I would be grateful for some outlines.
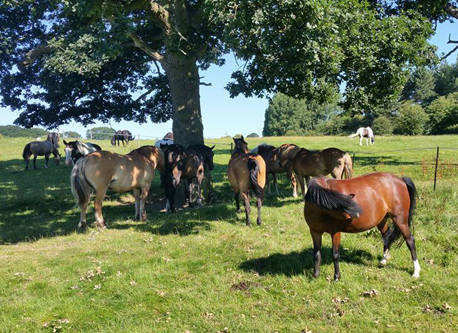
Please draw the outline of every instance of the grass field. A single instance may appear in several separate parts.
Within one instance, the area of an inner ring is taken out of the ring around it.
[[[0,332],[315,332],[450,332],[458,328],[458,299],[456,286],[458,279],[458,151],[443,148],[458,148],[458,136],[431,137],[377,137],[376,145],[359,147],[357,140],[344,137],[304,137],[248,139],[250,149],[263,141],[276,145],[288,142],[312,149],[335,147],[352,152],[356,176],[379,170],[412,177],[419,191],[418,207],[414,220],[414,232],[422,271],[418,280],[412,278],[413,265],[406,246],[391,251],[392,258],[384,269],[378,266],[383,247],[377,230],[359,234],[344,234],[342,238],[341,261],[342,280],[332,283],[333,269],[329,235],[324,237],[321,277],[312,279],[312,241],[303,217],[301,200],[292,198],[286,177],[280,177],[281,196],[268,195],[264,201],[262,226],[244,227],[244,213],[237,214],[226,175],[230,139],[208,140],[217,144],[213,177],[217,203],[198,209],[185,209],[171,215],[159,212],[164,203],[158,179],[154,180],[147,208],[148,219],[145,223],[133,221],[133,195],[110,193],[102,208],[109,230],[99,232],[95,231],[92,205],[88,213],[89,232],[82,234],[76,232],[79,215],[69,184],[70,169],[63,162],[56,168],[53,162],[45,170],[43,158],[38,158],[38,170],[23,171],[22,150],[28,139],[0,139]],[[433,191],[434,167],[437,146],[441,146],[437,190]],[[129,152],[128,148],[112,148],[107,141],[98,142],[104,148],[122,153]],[[399,149],[434,148],[429,150],[398,151]],[[364,296],[371,291],[374,297]],[[133,141],[131,149],[139,144]],[[255,220],[256,208],[251,217]]]

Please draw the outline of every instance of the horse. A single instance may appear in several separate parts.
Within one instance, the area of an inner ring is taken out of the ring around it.
[[[66,157],[65,162],[67,166],[73,165],[82,157],[92,152],[102,150],[100,146],[96,144],[92,143],[84,143],[77,140],[75,141],[66,142],[64,139],[63,142],[67,148],[64,149]]]
[[[119,130],[115,132],[111,139],[111,143],[113,146],[120,145],[119,142],[121,141],[123,145],[124,146],[125,146],[125,142],[129,143],[129,141],[133,141],[134,139],[131,132],[127,130]]]
[[[276,173],[286,173],[291,182],[293,189],[293,196],[297,198],[296,181],[291,165],[288,161],[289,156],[293,157],[300,148],[298,146],[291,144],[284,144],[277,148],[273,146],[264,143],[251,150],[252,154],[253,153],[259,154],[264,160],[266,164],[267,170],[266,182],[270,193],[270,184],[268,174],[272,174],[274,182],[277,195],[279,195],[277,178]]]
[[[181,179],[187,180],[189,185],[187,195],[190,205],[192,202],[192,182],[195,178],[197,181],[197,205],[202,207],[201,192],[201,187],[204,174],[204,157],[193,148],[185,149],[183,146],[176,144],[171,145],[161,145],[161,148],[164,153],[165,159],[165,171],[161,178],[167,202],[166,207],[167,212],[176,212],[175,201],[176,188],[179,186]]]
[[[61,146],[58,143],[60,139],[60,137],[59,133],[55,132],[50,132],[52,133],[48,133],[47,137],[47,141],[49,141],[54,144],[58,149]]]
[[[241,213],[239,200],[241,195],[244,201],[246,217],[246,225],[251,227],[250,214],[251,211],[250,206],[249,190],[250,188],[257,199],[257,212],[258,210],[257,222],[258,226],[262,224],[261,212],[262,200],[265,193],[264,189],[266,182],[266,164],[263,158],[259,155],[249,152],[247,144],[245,141],[243,136],[240,138],[233,138],[235,145],[228,167],[228,175],[229,181],[233,188],[236,205],[237,213]]]
[[[37,169],[36,164],[36,160],[38,156],[45,156],[45,167],[48,168],[48,163],[50,155],[53,154],[56,160],[56,165],[60,165],[60,154],[57,145],[53,144],[52,142],[47,140],[48,141],[34,141],[27,144],[24,148],[22,156],[25,162],[25,170],[28,170],[29,161],[31,155],[34,155],[33,161],[34,169]]]
[[[375,136],[373,133],[372,129],[369,127],[360,127],[355,134],[350,135],[349,138],[352,138],[359,135],[360,136],[360,140],[359,145],[362,145],[362,142],[363,138],[366,138],[366,144],[367,146],[370,141],[370,145],[373,145],[375,142]]]
[[[390,256],[390,246],[402,235],[405,240],[410,251],[414,266],[413,278],[418,278],[421,269],[417,258],[415,242],[410,230],[412,223],[412,217],[416,204],[416,189],[412,179],[405,177],[401,178],[388,173],[373,173],[346,180],[336,180],[323,177],[315,178],[310,182],[308,191],[305,197],[304,216],[310,230],[314,246],[314,277],[318,277],[320,268],[322,233],[330,233],[332,240],[332,249],[334,265],[334,280],[337,281],[340,277],[339,260],[340,256],[339,249],[342,232],[353,233],[362,232],[377,226],[382,236],[384,244],[384,254],[380,264],[385,266]],[[387,223],[388,217],[394,222],[390,228]]]
[[[294,155],[291,162],[294,172],[299,181],[301,187],[302,195],[305,195],[304,177],[308,188],[310,177],[325,176],[329,174],[336,179],[341,179],[345,176],[347,179],[352,178],[353,174],[352,160],[349,154],[337,148],[329,148],[319,151],[313,151],[302,148]]]
[[[102,229],[106,227],[102,213],[102,206],[105,195],[108,188],[116,192],[126,192],[132,190],[135,198],[135,219],[144,221],[146,218],[146,213],[145,204],[151,184],[154,178],[156,168],[160,172],[164,172],[164,156],[162,151],[156,147],[147,145],[131,151],[126,155],[122,155],[107,151],[97,151],[89,154],[84,158],[78,160],[72,170],[71,177],[71,190],[81,210],[81,215],[78,229],[87,229],[86,217],[86,213],[90,198],[91,192],[94,190],[96,194],[94,206],[95,206],[95,215],[97,228]]]

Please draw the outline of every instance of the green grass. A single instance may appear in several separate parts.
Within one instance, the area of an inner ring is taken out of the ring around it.
[[[458,276],[458,222],[458,151],[441,149],[437,189],[433,192],[435,149],[399,152],[393,150],[434,147],[458,147],[458,136],[431,137],[377,137],[376,145],[367,147],[345,137],[301,137],[248,139],[251,148],[262,142],[278,145],[289,141],[314,150],[334,146],[355,154],[355,175],[376,171],[385,171],[412,177],[419,191],[418,207],[414,220],[418,254],[422,268],[420,280],[411,278],[413,267],[406,245],[393,250],[388,266],[379,269],[378,264],[382,254],[382,245],[378,231],[342,235],[341,282],[331,283],[333,272],[329,235],[324,237],[321,277],[312,279],[311,238],[302,214],[303,205],[299,199],[293,199],[285,177],[280,177],[281,197],[268,195],[263,206],[263,226],[244,227],[244,213],[237,214],[226,174],[230,145],[217,145],[213,177],[217,200],[215,204],[198,209],[186,209],[170,215],[158,212],[163,206],[163,196],[158,179],[154,180],[147,210],[149,219],[144,223],[134,221],[133,195],[110,193],[102,208],[109,230],[98,232],[92,227],[85,235],[76,233],[79,211],[70,192],[70,168],[62,164],[45,169],[43,158],[38,159],[38,170],[25,171],[21,155],[27,139],[0,139],[0,332],[64,331],[73,332],[277,332],[368,332],[372,331],[395,332],[449,332],[458,326],[458,299],[456,291]],[[112,148],[107,141],[101,141],[101,147],[124,153],[130,148]],[[95,226],[92,205],[87,215],[89,226]],[[380,293],[370,299],[362,294],[374,288]],[[220,139],[209,142],[230,144],[230,139]],[[251,217],[255,220],[256,208]]]

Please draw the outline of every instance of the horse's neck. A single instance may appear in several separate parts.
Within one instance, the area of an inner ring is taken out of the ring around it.
[[[233,152],[232,155],[233,156],[237,154],[242,154],[249,153],[249,150],[247,149],[242,148],[238,147],[236,147]]]

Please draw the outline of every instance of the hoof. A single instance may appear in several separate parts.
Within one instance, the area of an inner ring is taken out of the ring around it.
[[[236,210],[236,213],[241,213],[242,211],[243,210],[240,209]]]
[[[414,273],[412,276],[413,278],[418,279],[420,277],[419,273]]]
[[[382,259],[379,263],[379,265],[383,267],[387,265],[387,260],[386,259]]]
[[[261,219],[257,219],[257,225],[261,225],[262,224],[262,220]]]

